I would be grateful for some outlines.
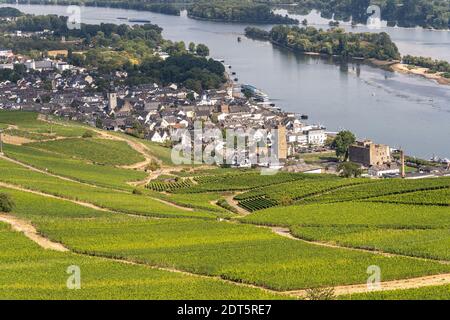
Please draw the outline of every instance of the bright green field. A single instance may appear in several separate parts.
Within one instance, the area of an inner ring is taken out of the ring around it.
[[[42,249],[19,233],[12,231],[8,225],[0,223],[0,299],[168,299],[272,299],[277,297],[261,290],[229,284],[213,279],[206,279],[153,269],[145,266],[131,265],[68,253],[61,253]],[[74,265],[80,267],[81,275],[81,290],[69,290],[66,285],[69,275],[66,271],[68,267]]]
[[[200,211],[192,212],[183,210],[164,204],[144,195],[134,195],[130,193],[120,192],[105,188],[93,187],[74,182],[66,181],[40,173],[31,171],[18,165],[8,162],[4,160],[0,160],[0,171],[1,169],[0,181],[22,186],[26,188],[75,200],[80,200],[94,204],[101,207],[126,213],[152,216],[167,217],[181,217],[186,216],[204,218],[215,218],[214,214]]]
[[[23,146],[6,145],[4,150],[7,156],[32,166],[36,168],[44,170],[57,175],[70,178],[74,180],[105,187],[128,190],[134,189],[126,183],[130,181],[136,181],[144,179],[147,175],[145,172],[118,168],[110,166],[95,165],[87,163],[82,160],[78,160],[64,155]]]
[[[344,249],[331,249],[284,238],[274,234],[270,230],[247,225],[189,219],[147,220],[133,218],[114,217],[116,218],[99,218],[92,220],[47,220],[39,223],[40,230],[52,239],[64,243],[75,251],[112,257],[123,258],[159,266],[174,267],[196,273],[220,276],[224,278],[264,286],[278,290],[286,290],[343,284],[364,283],[367,278],[366,270],[369,265],[377,265],[382,268],[384,280],[417,276],[450,271],[450,266],[431,262],[416,261],[409,258],[389,258],[379,255],[357,252]]]
[[[19,129],[26,131],[29,133],[46,134],[52,133],[57,136],[68,137],[81,137],[88,128],[78,124],[70,123],[70,125],[56,124],[52,124],[37,120],[37,114],[33,112],[7,111],[0,110],[0,123],[4,124],[13,125],[19,126]]]
[[[378,202],[401,203],[413,204],[424,205],[444,205],[450,206],[450,188],[447,189],[424,191],[409,193],[398,195],[387,196],[371,199],[371,201]]]
[[[148,149],[150,154],[155,157],[162,161],[163,165],[171,166],[175,166],[172,161],[171,152],[172,154],[172,149],[164,146],[163,145],[146,140],[139,139],[135,137],[123,134],[124,133],[114,132],[109,132],[109,134],[135,141],[144,144]]]
[[[305,227],[295,226],[290,229],[295,236],[304,239],[318,241],[323,241],[338,244],[342,246],[354,247],[372,250],[377,250],[392,253],[433,259],[446,260],[450,260],[450,229],[394,229],[358,227],[350,227],[346,226],[342,227]]]
[[[331,202],[352,201],[390,195],[396,196],[400,194],[417,191],[433,190],[443,188],[450,188],[450,176],[437,179],[433,178],[429,179],[411,180],[391,179],[378,181],[377,183],[360,185],[339,189],[323,195],[319,197],[314,197],[309,199],[305,199],[305,202]]]
[[[34,171],[0,158],[0,181],[66,199],[56,199],[0,186],[0,193],[7,193],[16,202],[11,214],[32,223],[41,234],[68,247],[73,253],[60,253],[42,249],[22,234],[11,231],[8,225],[0,223],[0,299],[271,299],[280,297],[266,291],[221,281],[219,277],[239,283],[251,284],[280,291],[367,283],[367,267],[374,265],[381,267],[383,281],[450,273],[450,265],[433,260],[450,260],[450,178],[415,180],[391,179],[387,180],[345,179],[329,175],[309,175],[283,172],[267,177],[256,170],[212,169],[198,168],[196,172],[172,173],[183,177],[195,179],[196,183],[187,183],[169,193],[140,188],[136,190],[126,182],[146,179],[147,173],[116,167],[143,161],[143,157],[123,141],[80,138],[90,127],[57,119],[53,125],[38,120],[35,113],[0,111],[0,128],[16,125],[20,129],[16,133],[41,140],[58,136],[68,139],[33,143],[23,146],[4,145],[7,156],[50,173],[76,181],[69,181]],[[340,297],[354,299],[450,299],[448,286],[389,292],[382,292]],[[218,199],[237,193],[235,199],[246,202],[250,211],[257,210],[247,216],[237,215],[214,204]],[[145,144],[151,154],[160,159],[165,166],[172,165],[171,149],[119,133],[110,134]],[[82,271],[82,290],[73,291],[66,288],[67,268],[71,265],[79,265]],[[344,248],[324,247],[307,241],[325,242],[347,247],[381,251],[399,255],[394,257]],[[297,240],[281,236],[265,226],[280,226],[289,228]],[[213,277],[209,278],[158,270],[151,267],[165,267]],[[69,199],[92,204],[111,211],[100,211],[73,203]],[[115,258],[137,262],[146,266],[120,263],[107,258]],[[157,200],[167,201],[194,210],[186,210]]]
[[[353,225],[370,226],[378,226],[399,228],[402,227],[450,227],[450,211],[447,207],[431,206],[427,207],[410,205],[385,204],[365,202],[346,202],[344,203],[300,205],[275,208],[259,211],[243,219],[245,222],[257,224],[287,226],[299,225],[308,226],[349,226]]]
[[[125,141],[116,141],[101,139],[84,139],[77,138],[73,139],[67,139],[29,144],[33,147],[50,151],[55,152],[77,158],[91,161],[97,164],[114,165],[128,165],[144,161],[144,157],[131,148]]]

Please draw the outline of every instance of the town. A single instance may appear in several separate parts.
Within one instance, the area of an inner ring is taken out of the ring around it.
[[[331,142],[336,133],[329,133],[323,126],[306,124],[307,116],[284,112],[270,103],[267,95],[250,85],[240,85],[231,79],[232,74],[228,74],[228,81],[219,89],[206,90],[201,95],[192,90],[173,84],[163,87],[155,83],[132,86],[114,86],[114,80],[127,78],[127,73],[118,71],[110,78],[111,82],[105,94],[99,91],[91,70],[71,65],[63,60],[70,53],[66,50],[48,51],[41,61],[14,54],[12,50],[0,49],[0,70],[19,70],[24,77],[15,82],[7,80],[0,82],[0,109],[11,110],[33,111],[49,117],[58,117],[68,120],[81,122],[100,129],[124,132],[169,147],[177,140],[173,137],[181,128],[192,132],[195,121],[201,121],[205,128],[219,128],[223,130],[262,130],[268,133],[274,129],[278,130],[277,157],[281,161],[275,165],[290,172],[325,173],[338,173],[338,165],[334,160],[317,163],[307,163],[301,158],[301,154],[326,153],[331,151]],[[390,154],[394,151],[388,146],[374,144],[369,141],[360,141],[351,146],[349,150],[349,160],[358,164],[367,169],[368,176],[377,177],[394,177],[407,175],[399,158],[397,160]],[[420,172],[408,173],[411,178],[445,174],[449,163],[448,159],[434,161],[445,166],[418,166]],[[240,168],[250,167],[249,158],[253,155],[248,154],[233,162],[232,166]],[[162,60],[168,58],[168,53],[157,51]],[[271,166],[267,161],[257,164],[264,167]]]

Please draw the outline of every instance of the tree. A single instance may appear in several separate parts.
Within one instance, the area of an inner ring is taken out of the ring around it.
[[[196,50],[197,55],[204,57],[209,56],[209,49],[206,45],[202,44],[198,44]]]
[[[360,165],[357,164],[352,162],[346,162],[339,164],[338,169],[338,172],[339,170],[341,176],[346,178],[359,177],[362,175],[362,171]]]
[[[9,195],[4,193],[0,193],[0,212],[11,212],[15,205],[13,201]]]
[[[196,49],[196,47],[195,43],[191,42],[190,42],[188,47],[189,51],[189,52],[194,53],[195,53]]]
[[[337,135],[332,144],[332,147],[335,149],[337,157],[342,160],[347,161],[349,154],[348,155],[349,148],[354,142],[355,144],[356,139],[355,135],[352,132],[348,131],[342,131],[337,134]]]

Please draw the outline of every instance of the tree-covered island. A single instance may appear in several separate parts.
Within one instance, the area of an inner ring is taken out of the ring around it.
[[[203,1],[195,1],[191,6],[188,7],[188,14],[190,18],[215,21],[228,22],[258,23],[263,24],[299,24],[298,20],[277,14],[273,13],[271,6],[250,0],[244,0],[240,1],[232,0],[223,0]]]
[[[250,27],[246,28],[245,33],[247,37],[260,40],[269,41],[274,44],[288,48],[298,52],[307,53],[311,53],[352,58],[369,59],[374,59],[383,61],[396,60],[400,60],[401,58],[398,48],[387,33],[347,33],[342,29],[339,28],[328,30],[317,29],[313,27],[283,26],[274,26],[269,32],[258,28]]]

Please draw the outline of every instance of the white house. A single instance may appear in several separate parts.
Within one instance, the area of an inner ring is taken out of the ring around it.
[[[376,177],[382,177],[386,175],[395,175],[400,174],[400,168],[394,163],[390,163],[392,164],[386,164],[379,166],[371,166],[368,170],[368,172],[369,176]]]
[[[321,146],[325,145],[327,139],[327,135],[325,131],[325,129],[319,128],[315,129],[313,129],[308,131],[308,144],[310,145],[317,146]]]

